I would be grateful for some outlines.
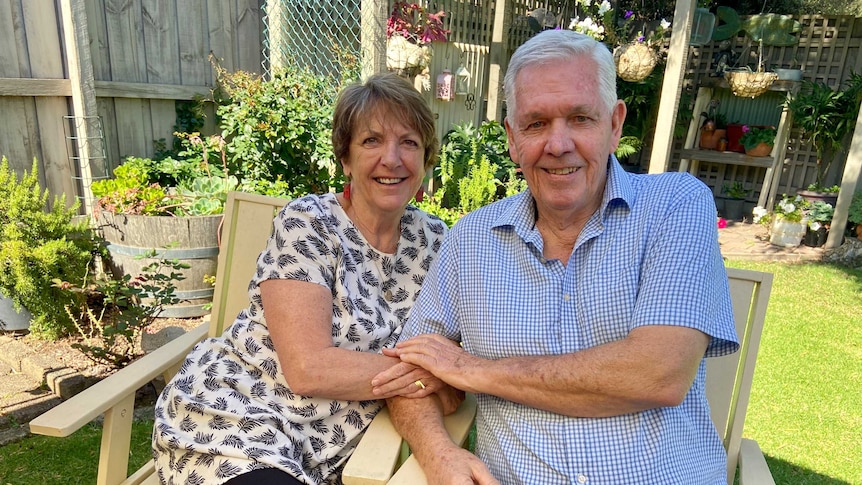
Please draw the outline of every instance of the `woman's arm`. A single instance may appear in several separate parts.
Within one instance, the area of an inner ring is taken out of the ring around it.
[[[269,331],[285,378],[293,392],[307,396],[346,400],[366,400],[386,398],[395,396],[422,397],[439,390],[444,385],[429,372],[393,358],[370,352],[360,352],[338,348],[333,345],[332,332],[332,294],[326,287],[313,283],[291,280],[267,280],[260,284],[262,302]],[[371,378],[390,367],[398,385],[383,394],[372,393]],[[425,385],[424,390],[414,383],[419,380]]]

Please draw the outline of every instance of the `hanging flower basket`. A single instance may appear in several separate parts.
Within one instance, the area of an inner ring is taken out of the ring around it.
[[[639,82],[644,80],[653,70],[657,62],[658,58],[654,50],[644,43],[638,42],[635,42],[617,47],[614,51],[614,59],[616,64],[618,76],[622,79],[629,82]]]
[[[753,98],[766,92],[777,78],[777,73],[769,72],[743,70],[741,71],[726,71],[725,76],[733,94],[739,97],[748,97]]]
[[[431,56],[431,51],[430,47],[423,45],[418,45],[409,41],[400,35],[393,35],[387,42],[387,68],[391,71],[403,76],[413,77],[417,75],[426,67],[430,64]]]

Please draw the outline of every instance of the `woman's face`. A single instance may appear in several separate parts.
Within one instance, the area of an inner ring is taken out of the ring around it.
[[[403,124],[397,116],[388,109],[376,109],[365,123],[357,123],[352,134],[347,157],[342,162],[344,172],[351,180],[351,203],[378,213],[396,213],[400,216],[407,204],[415,195],[421,185],[424,175],[424,144],[418,131]]]

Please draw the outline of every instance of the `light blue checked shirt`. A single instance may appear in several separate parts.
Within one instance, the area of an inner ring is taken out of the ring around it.
[[[636,175],[625,172],[612,156],[602,205],[585,226],[566,265],[543,258],[543,240],[535,225],[534,202],[529,191],[484,207],[464,217],[448,234],[401,336],[401,340],[432,331],[463,342],[467,352],[489,359],[528,355],[554,355],[570,353],[624,338],[635,327],[646,325],[675,325],[696,328],[712,337],[705,357],[724,355],[738,350],[727,280],[717,240],[716,212],[710,189],[687,173]],[[478,395],[477,452],[502,484],[641,484],[726,485],[726,453],[711,420],[705,393],[705,361],[701,362],[694,384],[681,405],[607,418],[573,418],[529,407],[488,395]]]

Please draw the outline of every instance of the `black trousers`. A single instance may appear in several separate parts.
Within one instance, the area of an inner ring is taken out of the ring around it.
[[[258,469],[235,477],[226,482],[225,485],[305,485],[292,476],[281,470],[274,468],[267,468],[265,469]]]

